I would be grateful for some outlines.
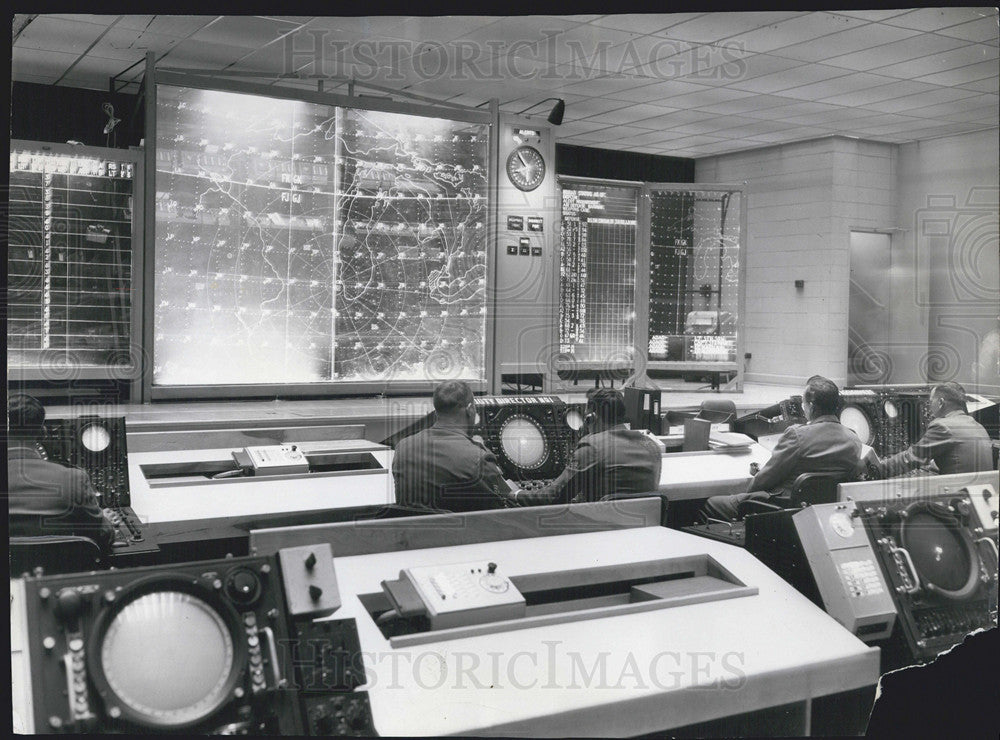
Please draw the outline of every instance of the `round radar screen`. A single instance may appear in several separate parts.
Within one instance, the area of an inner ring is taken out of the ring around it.
[[[847,406],[840,413],[840,422],[845,426],[853,430],[864,444],[870,444],[872,437],[872,431],[868,419],[862,410],[854,406]]]
[[[570,409],[566,414],[565,419],[566,423],[572,430],[577,431],[581,429],[584,425],[584,416],[578,409]]]
[[[96,423],[86,426],[81,433],[81,442],[86,449],[92,452],[102,452],[111,444],[111,437],[109,432],[105,426]]]
[[[110,621],[100,648],[100,660],[103,676],[113,696],[108,698],[110,706],[118,702],[129,717],[140,723],[158,727],[179,727],[192,724],[209,716],[229,699],[236,670],[233,638],[224,618],[210,605],[193,594],[167,590],[147,593],[126,604]]]
[[[503,453],[514,465],[523,469],[532,469],[540,467],[545,461],[547,456],[547,447],[544,433],[540,426],[531,418],[520,415],[509,417],[500,430],[500,440]]]

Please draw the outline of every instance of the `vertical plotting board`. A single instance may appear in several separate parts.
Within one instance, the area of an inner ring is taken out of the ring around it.
[[[434,380],[454,378],[473,380],[485,378],[487,173],[489,130],[486,124],[465,124],[448,120],[343,108],[338,115],[337,140],[338,160],[334,380]]]
[[[8,368],[52,367],[128,367],[131,363],[129,349],[132,278],[132,185],[135,174],[133,162],[115,161],[113,151],[105,158],[19,149],[10,151],[8,250]]]
[[[649,353],[651,359],[684,360],[683,335],[686,315],[691,304],[690,281],[694,235],[694,193],[658,191],[651,194],[650,224]]]
[[[156,215],[154,317],[154,385],[308,382],[327,380],[331,377],[331,346],[333,245],[335,224],[333,199],[335,110],[331,107],[295,101],[159,85],[157,92]]]
[[[562,184],[562,214],[561,219],[559,339],[560,353],[579,361],[630,361],[634,337],[635,297],[635,245],[639,190],[594,183],[566,183]]]

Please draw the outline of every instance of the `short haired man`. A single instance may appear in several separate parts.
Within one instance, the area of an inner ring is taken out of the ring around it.
[[[654,441],[641,432],[626,428],[626,409],[622,393],[614,389],[600,389],[588,395],[587,412],[588,434],[581,439],[564,471],[549,485],[536,491],[517,491],[508,497],[519,505],[536,505],[587,502],[598,501],[608,494],[655,492],[659,487],[662,453]]]
[[[433,402],[437,418],[432,427],[403,439],[396,446],[392,467],[397,504],[440,511],[462,512],[475,510],[503,508],[506,504],[501,495],[510,490],[499,469],[493,454],[469,435],[476,418],[472,389],[465,382],[452,380],[441,383],[434,391]]]
[[[985,428],[968,414],[964,388],[956,382],[946,382],[936,385],[931,391],[929,404],[932,417],[921,439],[902,452],[873,464],[876,470],[882,477],[898,476],[916,468],[928,466],[933,462],[940,474],[948,474],[993,470],[992,442]]]
[[[822,472],[841,476],[845,482],[856,478],[861,462],[862,443],[854,431],[842,425],[837,415],[840,405],[840,395],[837,385],[825,377],[816,375],[809,378],[804,391],[802,405],[808,423],[788,427],[779,439],[768,461],[753,478],[746,493],[710,497],[702,510],[710,518],[732,521],[738,518],[738,505],[746,499],[764,500],[777,495],[788,495],[796,478],[803,473]]]
[[[8,399],[8,493],[10,536],[74,535],[91,538],[103,549],[108,550],[114,537],[114,528],[104,515],[98,502],[98,495],[85,471],[43,459],[36,444],[41,434],[45,417],[44,408],[36,398],[22,394],[15,394]]]

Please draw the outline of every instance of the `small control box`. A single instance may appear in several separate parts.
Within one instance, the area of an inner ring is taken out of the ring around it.
[[[401,571],[400,577],[411,582],[426,607],[431,629],[442,629],[521,618],[525,615],[525,599],[512,582],[499,571],[496,563],[479,561],[466,563],[409,568]]]
[[[295,444],[247,447],[241,452],[233,452],[235,460],[252,475],[279,475],[305,473],[309,473],[309,464],[305,456]]]
[[[966,488],[979,521],[980,526],[984,533],[995,537],[998,532],[998,519],[999,517],[997,492],[991,484],[980,485],[971,485]]]

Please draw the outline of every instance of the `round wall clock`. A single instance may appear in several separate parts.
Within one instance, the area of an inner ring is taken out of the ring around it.
[[[539,187],[545,176],[546,166],[543,158],[538,150],[530,146],[520,146],[511,153],[506,162],[506,168],[509,179],[514,186],[523,191],[531,191]]]

